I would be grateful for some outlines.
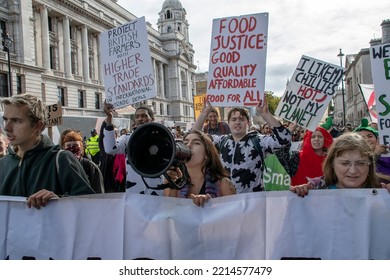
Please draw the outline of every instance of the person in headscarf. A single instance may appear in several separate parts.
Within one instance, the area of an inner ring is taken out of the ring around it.
[[[303,138],[302,147],[299,151],[292,151],[289,153],[287,148],[278,151],[276,154],[280,162],[290,176],[292,186],[304,184],[308,182],[308,178],[320,177],[323,175],[322,164],[326,157],[328,148],[332,145],[333,139],[329,132],[324,127],[318,126],[314,132],[307,130]]]

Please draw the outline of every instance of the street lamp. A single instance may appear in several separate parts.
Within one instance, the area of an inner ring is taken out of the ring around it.
[[[4,48],[6,48],[8,59],[8,95],[9,97],[12,96],[12,78],[11,72],[10,53],[10,49],[12,45],[13,41],[12,38],[9,37],[9,35],[8,31],[7,31],[3,40],[4,40]]]
[[[341,80],[342,90],[342,96],[343,114],[343,126],[347,125],[346,124],[346,119],[345,103],[345,99],[344,94],[345,96],[344,89],[344,78],[343,76]],[[342,62],[344,55],[342,52],[342,50],[340,47],[339,54],[337,55],[340,59],[340,66],[343,67],[343,63]],[[344,74],[343,75],[344,77]]]

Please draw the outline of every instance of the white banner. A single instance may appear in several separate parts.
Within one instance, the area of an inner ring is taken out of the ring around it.
[[[109,260],[147,258],[160,260],[181,259],[217,260],[238,259],[242,260],[315,258],[333,260],[344,259],[353,260],[390,259],[390,223],[386,222],[390,214],[390,194],[385,190],[361,189],[363,190],[313,190],[306,198],[301,198],[288,191],[281,191],[241,194],[213,199],[202,208],[196,207],[190,199],[184,199],[117,193],[64,198],[51,202],[40,210],[27,208],[25,198],[0,196],[0,243],[0,258],[5,259],[79,259],[98,259]]]

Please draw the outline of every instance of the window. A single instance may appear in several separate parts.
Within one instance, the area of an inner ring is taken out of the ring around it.
[[[69,26],[69,30],[70,38],[72,41],[75,37],[73,33],[73,28],[70,24]]]
[[[163,115],[164,113],[164,108],[163,103],[160,103],[160,115]]]
[[[20,94],[25,92],[25,76],[23,75],[17,74],[16,78],[17,88],[17,94]]]
[[[152,104],[153,111],[156,112],[156,107],[157,109],[156,105],[156,102],[153,101]]]
[[[8,97],[8,74],[4,73],[0,73],[0,97]]]
[[[95,92],[95,109],[101,109],[101,93],[97,92]]]
[[[166,114],[169,115],[170,115],[170,106],[168,103],[167,108]]]
[[[78,107],[81,108],[85,108],[86,103],[85,100],[85,91],[81,90],[78,90]]]
[[[55,71],[56,67],[56,48],[52,45],[50,45],[50,69],[54,69]]]
[[[94,66],[94,58],[95,57],[91,56],[89,58],[89,75],[91,79],[95,79]]]
[[[72,51],[71,54],[71,68],[72,74],[77,75],[78,75],[77,58],[77,53]]]
[[[55,31],[53,29],[52,17],[50,16],[48,16],[48,28],[50,32],[51,32]]]
[[[66,106],[66,88],[62,87],[58,87],[57,89],[58,93],[58,101],[60,102],[62,106]]]
[[[2,20],[0,20],[0,21],[1,37],[4,38],[6,34],[7,29],[6,24],[6,22]],[[2,46],[4,46],[4,41],[2,41]],[[7,50],[3,48],[2,48],[5,52]]]

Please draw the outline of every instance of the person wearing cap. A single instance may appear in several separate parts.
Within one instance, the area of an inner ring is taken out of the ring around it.
[[[389,147],[385,145],[379,144],[378,139],[379,134],[377,130],[369,125],[368,119],[363,118],[360,125],[353,131],[360,134],[365,140],[365,141],[370,147],[373,152],[375,157],[376,167],[376,172],[386,176],[390,176],[390,157],[383,156],[383,154],[387,154],[389,151]],[[385,178],[386,182],[390,178]]]
[[[99,137],[97,133],[96,129],[92,129],[91,132],[91,137],[87,139],[86,146],[87,146],[85,150],[86,155],[91,158],[92,161],[97,165],[101,164],[100,163],[100,154],[99,141]]]

